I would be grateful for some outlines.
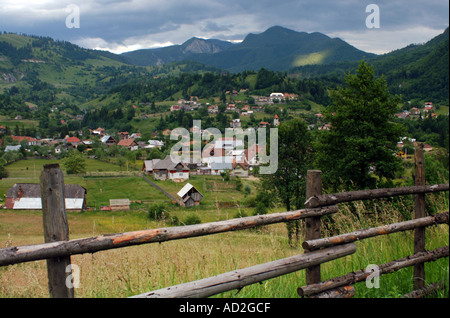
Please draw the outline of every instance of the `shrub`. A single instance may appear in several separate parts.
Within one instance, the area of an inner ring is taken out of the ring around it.
[[[154,220],[161,220],[169,218],[169,215],[166,208],[165,204],[161,203],[157,203],[151,205],[148,210],[148,215],[149,219]]]
[[[244,193],[246,197],[247,196],[251,194],[251,187],[249,185],[245,185],[244,189]]]
[[[262,202],[258,202],[257,204],[254,212],[253,215],[262,215],[267,214],[268,211],[266,206]]]
[[[200,224],[201,222],[201,220],[199,216],[195,214],[191,214],[187,215],[183,222],[185,225],[189,225]]]
[[[233,218],[240,218],[245,217],[248,215],[245,212],[239,209],[234,215]]]
[[[237,175],[235,180],[236,184],[236,189],[237,191],[241,191],[242,187],[242,185],[243,185],[241,180]]]

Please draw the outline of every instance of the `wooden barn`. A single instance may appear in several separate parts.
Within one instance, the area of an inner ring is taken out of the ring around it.
[[[38,210],[42,209],[42,205],[40,184],[18,183],[8,189],[6,197],[6,209]],[[86,201],[85,197],[87,190],[83,187],[76,184],[64,184],[65,206],[66,210],[76,210],[81,211],[86,209]]]
[[[203,198],[203,196],[194,186],[189,183],[187,183],[177,194],[181,199],[181,200],[186,207],[191,207],[195,205],[199,205]]]

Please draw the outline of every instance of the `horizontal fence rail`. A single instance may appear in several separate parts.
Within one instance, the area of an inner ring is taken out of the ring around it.
[[[204,298],[224,292],[236,289],[240,289],[246,286],[269,279],[294,272],[311,266],[320,264],[352,254],[356,252],[356,247],[353,242],[348,244],[321,250],[306,254],[302,254],[279,260],[222,274],[212,277],[155,291],[133,296],[136,298]]]
[[[415,194],[422,194],[436,192],[449,191],[449,184],[435,184],[437,185],[419,186],[414,186],[394,188],[389,188],[366,190],[354,191],[331,194],[326,194],[318,196],[313,196],[308,199],[305,204],[305,207],[312,208],[322,206],[334,205],[340,203],[362,200],[368,200]]]
[[[447,212],[433,216],[402,222],[392,224],[378,227],[361,230],[336,236],[307,241],[303,242],[302,246],[306,249],[313,250],[345,243],[348,243],[377,236],[410,230],[420,227],[428,226],[436,224],[444,224],[449,222],[449,212]]]
[[[99,251],[149,243],[162,242],[208,235],[251,228],[259,226],[291,221],[305,218],[313,216],[322,216],[338,212],[338,206],[332,206],[323,208],[305,209],[300,210],[247,217],[216,222],[184,226],[138,231],[108,235],[104,235],[88,238],[16,247],[11,247],[0,249],[0,266],[10,265],[19,263],[86,253],[94,253]]]
[[[344,286],[352,285],[359,282],[364,281],[373,273],[364,269],[339,277],[338,277],[323,281],[319,283],[301,287],[298,288],[297,292],[302,297],[310,296],[316,294],[322,293],[322,292]],[[379,265],[379,275],[392,273],[401,269],[419,264],[421,263],[435,261],[440,258],[447,257],[449,256],[449,246],[441,247],[434,250],[415,254],[401,259],[395,260],[385,264]]]

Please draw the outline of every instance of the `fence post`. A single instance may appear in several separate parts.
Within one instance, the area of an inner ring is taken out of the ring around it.
[[[425,175],[425,166],[423,144],[421,143],[415,147],[415,186],[423,186],[426,184]],[[414,290],[426,287],[425,286],[425,268],[424,263],[414,265],[413,284],[413,288]],[[422,252],[425,252],[425,227],[420,227],[415,229],[414,238],[414,254]],[[425,217],[425,193],[415,194],[415,212],[414,219]]]
[[[64,184],[63,173],[58,164],[49,164],[44,166],[43,170],[40,177],[43,218],[44,238],[46,243],[69,240],[69,232],[66,212],[65,207]],[[67,286],[66,281],[67,277],[66,270],[71,263],[70,256],[48,259],[47,260],[48,286],[51,298],[74,298],[74,289]]]
[[[322,189],[321,176],[322,172],[319,170],[307,170],[306,187],[306,200],[308,200],[311,196],[320,195],[322,194]],[[320,217],[311,217],[305,219],[305,240],[311,240],[320,238],[320,230],[321,222]],[[305,270],[306,285],[318,283],[321,281],[321,277],[320,264],[315,266],[310,267]],[[310,252],[305,249],[305,253]]]

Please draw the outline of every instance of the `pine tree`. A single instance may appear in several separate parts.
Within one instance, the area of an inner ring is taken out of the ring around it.
[[[389,93],[386,82],[383,77],[375,79],[373,68],[364,61],[361,61],[355,75],[350,74],[346,75],[346,85],[331,94],[333,102],[324,113],[324,118],[331,126],[330,131],[325,131],[320,135],[317,154],[317,164],[323,172],[324,181],[335,190],[342,185],[346,190],[355,189],[372,188],[378,185],[384,185],[395,177],[395,173],[399,168],[401,162],[393,155],[397,150],[397,143],[402,133],[402,126],[391,121],[397,111],[400,98]]]

